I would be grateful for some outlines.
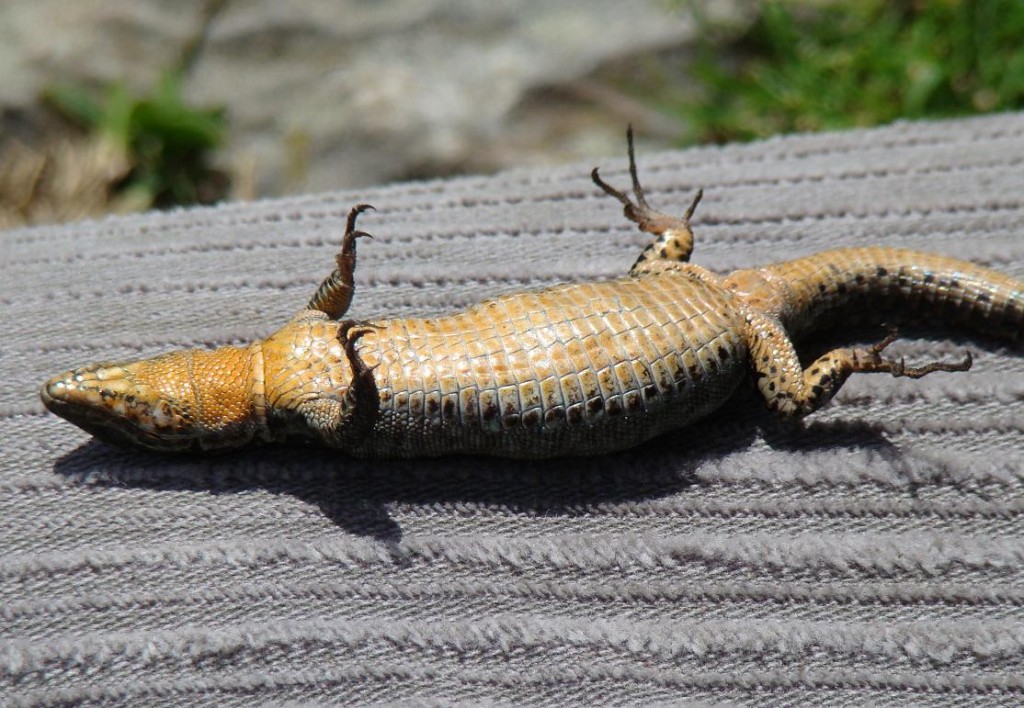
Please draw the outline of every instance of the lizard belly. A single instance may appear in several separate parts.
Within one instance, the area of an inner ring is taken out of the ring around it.
[[[496,298],[457,315],[433,319],[379,321],[359,353],[374,370],[381,406],[371,433],[351,451],[359,456],[398,457],[468,453],[528,458],[600,454],[629,447],[705,415],[725,402],[745,374],[747,350],[741,333],[743,320],[730,293],[714,285],[673,273],[599,283],[569,285]]]

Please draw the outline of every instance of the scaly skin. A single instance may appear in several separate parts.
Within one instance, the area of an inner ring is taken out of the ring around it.
[[[656,237],[625,278],[604,282],[565,285],[490,299],[462,313],[431,319],[340,320],[351,302],[358,214],[369,207],[360,204],[350,215],[336,270],[326,279],[305,310],[269,338],[246,347],[180,351],[137,362],[96,364],[64,373],[45,383],[40,394],[47,408],[105,440],[164,451],[211,450],[296,439],[320,443],[362,457],[410,457],[465,453],[527,458],[599,454],[630,447],[701,418],[722,405],[750,370],[770,408],[786,415],[805,415],[825,404],[853,372],[881,372],[916,378],[935,371],[966,371],[971,360],[911,367],[880,355],[894,334],[872,347],[835,349],[803,369],[787,333],[805,335],[823,316],[842,310],[903,315],[921,312],[1015,339],[1024,327],[1024,282],[970,263],[936,255],[886,248],[841,249],[720,277],[687,262],[694,242],[688,223],[700,195],[681,219],[651,210],[637,179],[630,135],[633,200],[593,175],[597,185],[623,203],[627,217]]]

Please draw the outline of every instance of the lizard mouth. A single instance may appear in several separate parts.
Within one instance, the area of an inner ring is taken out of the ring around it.
[[[74,424],[104,442],[163,452],[187,451],[193,448],[194,440],[171,433],[158,417],[155,421],[151,405],[141,403],[135,396],[125,394],[119,390],[126,379],[109,374],[121,367],[115,364],[73,370],[57,376],[44,383],[40,390],[40,399],[49,411]],[[161,418],[176,416],[165,404],[160,410]],[[101,370],[108,375],[98,374]]]

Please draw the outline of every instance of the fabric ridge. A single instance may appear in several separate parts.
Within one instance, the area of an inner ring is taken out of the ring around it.
[[[6,381],[0,396],[0,703],[248,704],[252,702],[606,704],[645,703],[1007,705],[1024,702],[1024,358],[1019,347],[918,323],[905,326],[890,352],[914,361],[974,354],[973,370],[912,381],[880,376],[854,376],[831,404],[796,427],[777,422],[746,386],[715,416],[634,450],[593,459],[526,461],[467,458],[386,462],[355,461],[321,449],[277,448],[206,458],[164,458],[107,447],[44,410],[36,392],[43,379],[82,363],[248,341],[269,334],[305,303],[331,267],[349,207],[362,201],[376,206],[359,223],[376,238],[360,242],[352,318],[445,314],[501,292],[625,274],[647,241],[589,181],[590,163],[470,177],[0,232],[5,333],[0,362]],[[777,138],[752,144],[638,155],[639,169],[653,207],[681,213],[699,186],[705,195],[694,219],[694,262],[720,272],[843,246],[886,245],[945,253],[1024,278],[1024,113]],[[625,147],[597,163],[610,183],[627,180]],[[880,338],[881,327],[851,332],[858,342]]]

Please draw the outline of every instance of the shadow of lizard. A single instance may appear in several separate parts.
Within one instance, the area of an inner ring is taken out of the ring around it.
[[[778,450],[803,451],[841,447],[868,448],[892,455],[899,454],[876,425],[854,421],[817,422],[807,425],[779,420],[758,405],[752,389],[739,391],[722,410],[688,429],[660,436],[639,448],[596,457],[538,460],[522,460],[472,456],[377,461],[348,458],[312,447],[276,446],[219,456],[169,456],[117,448],[93,439],[57,460],[54,472],[85,484],[224,495],[262,490],[271,494],[290,495],[318,508],[336,527],[351,534],[375,539],[396,548],[404,531],[389,511],[396,504],[472,504],[505,508],[517,514],[572,517],[585,514],[593,505],[661,499],[682,493],[708,493],[699,470],[761,443]]]

